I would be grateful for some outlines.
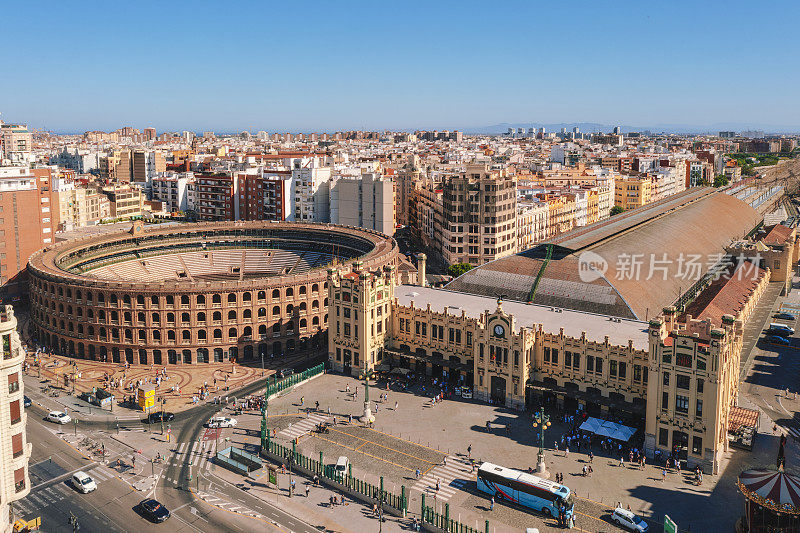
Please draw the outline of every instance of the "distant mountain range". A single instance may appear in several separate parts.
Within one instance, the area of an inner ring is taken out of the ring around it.
[[[719,123],[703,126],[684,124],[656,124],[644,126],[619,125],[623,133],[649,131],[655,133],[676,133],[680,134],[695,133],[717,133],[721,131],[733,131],[738,132],[750,130],[758,130],[767,133],[800,133],[800,127],[792,127],[762,124],[742,123],[730,123]],[[610,133],[616,125],[587,122],[559,123],[532,123],[504,123],[488,126],[463,129],[464,133],[473,134],[499,134],[506,133],[509,128],[540,128],[544,127],[547,132],[558,132],[565,128],[570,131],[577,126],[582,133]]]

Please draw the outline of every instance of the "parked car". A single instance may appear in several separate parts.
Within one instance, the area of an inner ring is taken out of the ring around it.
[[[32,402],[30,398],[25,395],[23,397],[23,406],[26,408],[31,406],[32,404]]]
[[[794,328],[788,326],[780,323],[770,323],[768,330],[769,333],[784,336],[789,336],[793,335],[795,331]]]
[[[67,413],[58,411],[52,411],[48,413],[47,418],[49,421],[60,424],[66,424],[71,421],[71,417]]]
[[[146,499],[139,503],[137,507],[140,513],[147,518],[154,522],[159,523],[163,522],[170,517],[170,511],[162,504],[154,499]]]
[[[158,423],[162,421],[168,422],[174,420],[174,413],[168,412],[163,412],[157,411],[159,412],[154,412],[149,415],[147,419],[148,423]]]
[[[636,532],[643,533],[648,531],[648,524],[641,518],[631,511],[618,507],[613,512],[611,517],[613,522],[622,527]]]
[[[773,317],[773,318],[785,320],[794,320],[795,318],[796,317],[792,314],[784,311],[776,313]]]
[[[233,418],[229,417],[220,416],[218,417],[213,417],[208,421],[206,425],[210,428],[231,428],[237,426],[237,420]]]
[[[72,483],[75,488],[79,491],[85,494],[93,491],[97,489],[97,484],[89,475],[82,471],[79,471],[72,476]]]
[[[461,397],[465,399],[472,399],[473,395],[472,390],[470,387],[463,386],[461,390]]]
[[[777,335],[766,335],[764,338],[765,342],[778,345],[785,346],[790,346],[790,341],[788,338]]]

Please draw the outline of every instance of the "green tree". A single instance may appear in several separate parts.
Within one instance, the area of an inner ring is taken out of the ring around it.
[[[472,265],[465,263],[454,264],[449,266],[448,270],[449,274],[455,278],[465,273],[473,268]]]
[[[611,208],[610,212],[610,216],[613,216],[621,213],[625,210],[620,206],[615,205]]]
[[[718,187],[727,186],[729,182],[729,178],[727,176],[720,174],[721,175],[717,175],[714,179],[714,187]]]

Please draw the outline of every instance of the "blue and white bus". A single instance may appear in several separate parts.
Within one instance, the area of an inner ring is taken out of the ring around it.
[[[549,516],[558,517],[560,507],[565,509],[567,518],[572,517],[574,504],[574,496],[568,487],[521,471],[488,463],[483,463],[477,472],[477,485],[478,489],[491,495],[500,500],[505,500],[515,503],[540,511]]]

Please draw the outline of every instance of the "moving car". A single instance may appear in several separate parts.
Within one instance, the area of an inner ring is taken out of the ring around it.
[[[31,406],[32,404],[32,402],[30,398],[25,395],[23,397],[23,406],[26,408]]]
[[[783,336],[789,336],[794,334],[795,330],[792,328],[786,325],[778,323],[772,323],[769,325],[768,332],[770,333]]]
[[[148,423],[158,423],[162,421],[168,422],[174,420],[174,414],[170,412],[158,412],[154,412],[149,415],[147,419]]]
[[[764,338],[765,342],[772,344],[780,345],[785,346],[790,346],[790,341],[788,338],[777,335],[766,335]]]
[[[52,411],[48,413],[47,418],[49,421],[60,424],[66,424],[71,421],[71,417],[67,413],[58,411]]]
[[[85,494],[93,491],[97,489],[97,484],[89,475],[82,471],[79,471],[72,476],[72,483],[75,488],[81,492]]]
[[[138,511],[147,518],[156,523],[162,523],[170,517],[170,513],[163,504],[154,499],[146,499],[138,504]]]
[[[229,417],[220,416],[218,417],[213,417],[208,421],[206,425],[210,428],[231,428],[237,426],[237,420],[233,418]]]
[[[643,533],[648,531],[648,524],[641,518],[631,511],[618,507],[613,512],[611,518],[613,522],[622,527],[633,531]]]

